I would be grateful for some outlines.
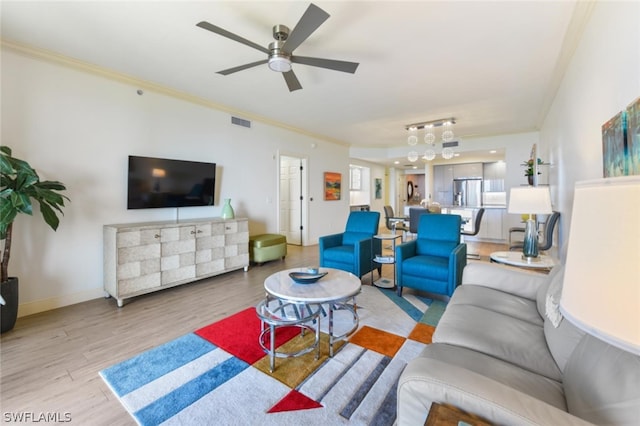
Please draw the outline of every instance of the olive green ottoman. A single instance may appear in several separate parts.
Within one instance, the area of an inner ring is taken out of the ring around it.
[[[278,259],[284,259],[287,253],[287,245],[285,236],[277,234],[260,234],[262,235],[250,236],[249,245],[250,260],[259,265],[265,262]]]

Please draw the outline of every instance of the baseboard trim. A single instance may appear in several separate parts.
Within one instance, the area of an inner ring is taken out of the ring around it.
[[[101,287],[81,292],[57,297],[19,304],[18,311],[18,318],[39,313],[79,303],[99,298],[104,296],[104,289]]]

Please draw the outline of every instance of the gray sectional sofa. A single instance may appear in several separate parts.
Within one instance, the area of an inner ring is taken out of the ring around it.
[[[449,404],[499,425],[640,425],[640,356],[616,348],[580,330],[561,316],[558,306],[563,276],[562,267],[557,267],[548,275],[524,271],[493,264],[477,262],[468,264],[463,273],[463,282],[455,291],[435,331],[432,344],[428,345],[419,357],[409,362],[400,378],[398,386],[398,425],[423,425],[433,402]]]

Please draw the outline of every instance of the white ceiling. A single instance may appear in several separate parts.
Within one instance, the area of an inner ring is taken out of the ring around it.
[[[563,70],[563,57],[576,1],[318,1],[314,3],[332,16],[293,53],[299,55],[360,62],[355,75],[294,63],[294,70],[304,89],[289,93],[283,78],[263,65],[226,76],[215,73],[220,70],[267,58],[262,52],[194,26],[203,19],[266,47],[272,40],[272,25],[283,24],[293,28],[309,5],[307,1],[136,1],[67,2],[1,1],[2,40],[47,50],[139,79],[203,98],[235,110],[250,119],[264,118],[352,146],[385,148],[406,145],[406,124],[447,117],[456,117],[456,138],[536,131],[555,92],[555,86]]]

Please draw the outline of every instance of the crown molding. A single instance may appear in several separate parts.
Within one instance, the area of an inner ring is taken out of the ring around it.
[[[350,146],[346,142],[315,133],[258,115],[253,114],[205,99],[200,97],[128,75],[47,50],[0,38],[2,48],[34,59],[41,60],[91,74],[146,90],[151,91],[202,106],[212,109],[228,113],[233,116],[240,116],[247,119],[276,127],[313,138],[321,140],[342,146]]]

